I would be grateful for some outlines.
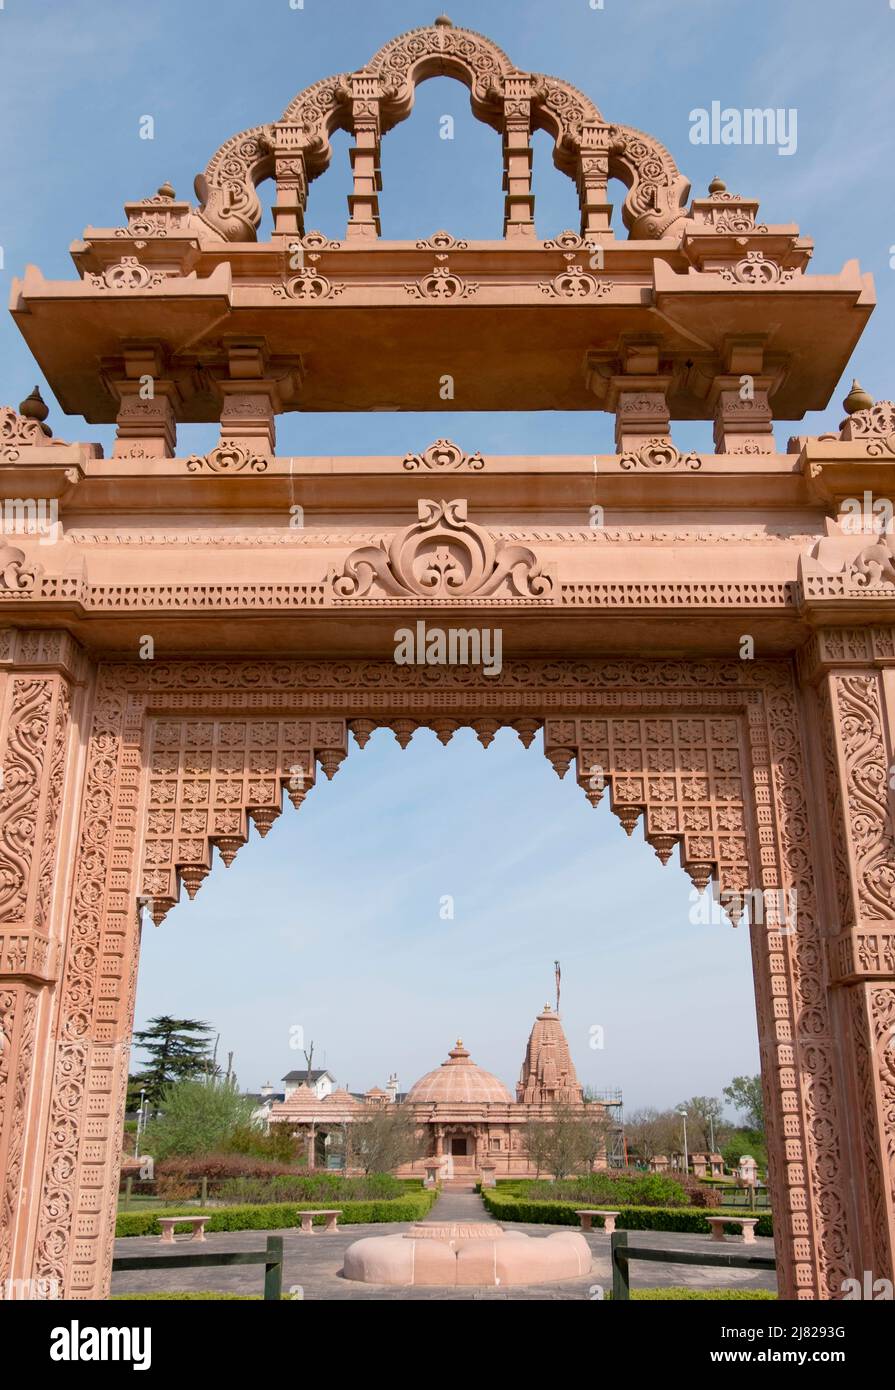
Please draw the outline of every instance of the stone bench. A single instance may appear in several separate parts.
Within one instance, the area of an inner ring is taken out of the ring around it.
[[[157,1217],[162,1230],[160,1239],[161,1243],[175,1243],[174,1229],[176,1225],[192,1225],[192,1232],[188,1239],[192,1241],[206,1241],[205,1227],[210,1215],[193,1216]]]
[[[582,1230],[588,1232],[593,1231],[593,1218],[598,1217],[603,1217],[603,1229],[606,1234],[613,1234],[615,1230],[615,1223],[620,1213],[616,1211],[605,1211],[589,1209],[577,1210],[575,1214],[580,1218]]]
[[[315,1217],[325,1217],[325,1233],[331,1234],[338,1232],[338,1218],[343,1214],[342,1209],[319,1210],[299,1212],[301,1233],[309,1235],[313,1234],[313,1222]]]
[[[706,1219],[711,1226],[712,1240],[722,1241],[726,1239],[723,1228],[725,1224],[737,1224],[741,1226],[743,1243],[756,1244],[755,1228],[759,1219],[755,1217],[742,1217],[732,1214],[728,1216],[707,1216]]]

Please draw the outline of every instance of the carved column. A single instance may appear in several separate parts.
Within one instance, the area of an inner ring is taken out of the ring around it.
[[[173,458],[176,452],[176,416],[180,400],[179,390],[173,380],[165,378],[162,351],[151,344],[124,350],[124,376],[108,382],[120,401],[116,419],[117,429],[113,452],[114,458]]]
[[[276,200],[272,208],[274,236],[301,237],[305,229],[304,216],[307,203],[308,183],[304,152],[304,133],[298,126],[279,122],[274,129],[276,185],[277,189]]]
[[[828,833],[825,856],[832,885],[828,907],[828,964],[842,1082],[850,1118],[840,1162],[851,1177],[857,1238],[852,1277],[895,1280],[895,799],[895,628],[869,627],[819,630],[804,663],[806,674],[816,682],[818,720],[823,749],[824,817]]]
[[[379,213],[378,194],[382,187],[380,164],[380,116],[379,103],[380,91],[378,79],[360,72],[353,74],[350,79],[352,99],[352,117],[356,143],[350,152],[353,175],[353,191],[349,196],[349,217],[346,236],[350,239],[376,239],[381,233]]]
[[[517,73],[506,75],[505,82],[503,148],[503,186],[505,193],[504,238],[534,237],[534,198],[531,188],[532,156],[531,141],[531,78],[529,74]]]
[[[609,127],[585,124],[583,128],[577,170],[577,181],[581,218],[581,236],[587,239],[607,240],[612,238],[611,220],[612,205],[607,198],[609,167],[608,155]]]
[[[299,359],[282,358],[274,374],[265,343],[262,339],[236,339],[225,341],[227,369],[215,383],[222,399],[220,440],[214,454],[220,469],[238,468],[250,461],[253,465],[275,453],[276,445],[275,418],[295,396],[300,381],[301,371]]]
[[[55,996],[64,944],[63,904],[70,863],[69,843],[78,792],[79,766],[76,723],[81,714],[86,663],[79,648],[65,632],[37,632],[9,629],[0,633],[0,756],[3,765],[0,792],[0,1284],[31,1278],[34,1236],[41,1196],[41,1172],[52,1086]]]
[[[708,403],[714,412],[714,439],[716,453],[761,455],[775,453],[770,395],[777,383],[776,375],[766,372],[764,362],[764,338],[756,337],[729,338],[725,345],[726,373],[715,377],[709,390]]]
[[[624,344],[621,355],[621,373],[610,377],[606,409],[616,412],[615,435],[616,449],[620,454],[633,453],[647,444],[670,445],[670,415],[666,397],[671,379],[669,375],[660,373],[659,347],[651,341],[632,341]]]

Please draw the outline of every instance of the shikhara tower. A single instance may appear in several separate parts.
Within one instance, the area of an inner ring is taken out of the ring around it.
[[[0,474],[4,496],[58,502],[58,535],[4,535],[0,565],[0,1028],[0,1279],[55,1278],[66,1293],[90,1299],[108,1291],[142,904],[160,923],[184,889],[192,897],[220,857],[229,864],[254,826],[264,835],[288,798],[295,806],[379,725],[405,743],[425,724],[445,743],[466,724],[487,744],[502,725],[542,740],[550,762],[644,837],[664,862],[675,852],[698,888],[713,882],[736,917],[747,893],[797,893],[796,926],[769,917],[750,929],[782,1296],[837,1297],[856,1272],[892,1279],[895,1233],[895,826],[889,784],[895,753],[895,556],[890,538],[843,527],[855,498],[893,495],[895,406],[854,389],[837,433],[776,441],[772,422],[825,408],[874,305],[873,284],[851,261],[836,275],[810,274],[811,242],[793,226],[761,223],[757,203],[717,183],[694,199],[669,150],[648,134],[613,123],[568,82],[519,68],[487,38],[443,20],[390,41],[361,70],[324,79],[221,145],[197,183],[197,205],[169,188],[127,205],[124,226],[88,229],[74,248],[75,278],[49,282],[33,265],[12,285],[12,313],[64,411],[117,425],[113,452],[50,438],[38,400],[0,411]],[[439,74],[466,84],[473,111],[502,141],[506,198],[503,238],[477,242],[437,229],[420,241],[385,241],[379,236],[380,140],[411,112],[417,83]],[[443,411],[517,409],[603,410],[615,416],[615,452],[601,456],[494,457],[448,439]],[[282,412],[395,407],[436,412],[434,444],[410,438],[403,457],[303,458],[276,454],[275,419]],[[398,668],[391,657],[396,626],[501,627],[503,670],[490,680],[474,667]],[[579,195],[580,227],[539,239],[532,219],[531,134],[542,128]],[[354,182],[344,239],[333,240],[304,226],[308,182],[326,172],[335,129],[350,131]],[[219,421],[219,440],[202,456],[177,453],[178,424]],[[671,436],[676,419],[706,421],[706,449],[683,453]],[[264,185],[272,183],[273,233],[259,242]],[[538,1085],[564,1074],[545,1044]],[[346,809],[346,847],[363,829]],[[451,402],[438,395],[446,372],[456,386]]]

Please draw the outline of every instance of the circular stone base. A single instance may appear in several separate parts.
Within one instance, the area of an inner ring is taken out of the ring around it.
[[[345,1252],[343,1274],[347,1280],[388,1285],[466,1286],[470,1285],[507,1287],[551,1282],[584,1276],[591,1270],[591,1248],[579,1232],[558,1232],[545,1237],[534,1237],[518,1231],[506,1231],[492,1223],[418,1223],[406,1233],[364,1238],[353,1243]]]

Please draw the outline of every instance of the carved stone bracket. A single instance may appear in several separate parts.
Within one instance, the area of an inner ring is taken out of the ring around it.
[[[29,597],[34,595],[39,576],[42,572],[42,566],[36,563],[26,563],[25,551],[3,542],[0,546],[0,599]]]
[[[0,462],[13,463],[19,461],[22,448],[65,447],[62,441],[52,439],[50,431],[43,422],[35,418],[29,418],[17,412],[11,407],[0,407]]]

